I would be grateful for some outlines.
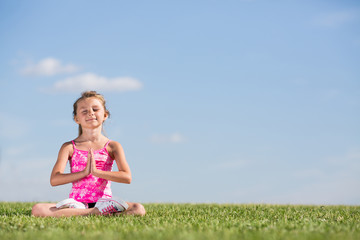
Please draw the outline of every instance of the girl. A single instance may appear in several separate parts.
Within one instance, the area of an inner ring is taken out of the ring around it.
[[[141,204],[137,203],[126,202],[122,200],[112,198],[112,194],[110,186],[111,181],[122,183],[130,184],[131,180],[131,174],[130,169],[126,160],[122,146],[117,141],[111,141],[102,134],[103,124],[106,119],[110,116],[110,112],[106,109],[105,100],[103,96],[94,91],[83,92],[81,97],[73,104],[73,114],[75,122],[79,125],[79,135],[75,140],[64,143],[59,152],[57,161],[54,166],[51,175],[50,182],[52,186],[72,183],[72,189],[68,198],[56,204],[48,203],[39,203],[34,205],[32,209],[32,215],[42,217],[63,217],[83,215],[117,214],[145,215],[145,209]],[[68,160],[70,163],[71,173],[64,173],[64,172]],[[116,163],[119,171],[111,171],[114,160]]]

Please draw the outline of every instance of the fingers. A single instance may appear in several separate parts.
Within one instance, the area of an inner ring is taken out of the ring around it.
[[[92,164],[94,160],[94,158],[93,149],[91,148],[89,148],[88,153],[88,159],[89,159]]]
[[[96,163],[94,158],[93,149],[91,148],[89,148],[88,155],[89,153],[89,158],[91,165],[90,164],[91,168],[91,173],[94,173],[96,170]]]
[[[92,148],[89,148],[88,151],[88,157],[91,158],[93,157],[93,152]]]
[[[90,160],[93,161],[94,161],[94,157],[93,150],[92,148],[89,148],[89,152],[88,150],[90,156]]]
[[[90,148],[88,152],[87,162],[88,166],[91,166],[91,160],[92,156],[90,152]]]
[[[89,147],[88,152],[87,159],[88,161],[91,160],[91,156],[92,158],[90,149]]]
[[[93,153],[91,149],[89,148],[87,159],[86,171],[89,175],[90,174],[92,170],[93,160],[92,162],[93,157]]]

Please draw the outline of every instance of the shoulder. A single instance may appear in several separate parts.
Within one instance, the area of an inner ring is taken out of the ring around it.
[[[110,141],[108,145],[109,149],[112,151],[116,151],[121,150],[123,149],[121,144],[119,142],[115,141]]]
[[[73,144],[72,141],[68,141],[68,142],[63,143],[61,147],[61,149],[70,149],[71,148],[72,149],[73,148]]]
[[[119,156],[124,154],[124,151],[122,146],[119,142],[115,141],[110,141],[107,147],[107,149],[110,155],[113,159],[115,159]]]
[[[68,153],[69,157],[70,156],[73,154],[74,148],[73,150],[73,145],[72,141],[68,141],[68,142],[63,143],[59,151],[59,153]]]

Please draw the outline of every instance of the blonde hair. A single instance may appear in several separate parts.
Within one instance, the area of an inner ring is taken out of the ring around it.
[[[73,105],[73,117],[75,118],[77,114],[77,112],[78,102],[84,99],[91,98],[93,98],[92,97],[97,99],[101,102],[108,117],[110,117],[110,113],[107,109],[106,106],[106,102],[104,96],[100,94],[95,91],[84,91],[86,92],[82,92],[81,97],[77,99]],[[82,128],[80,124],[79,125],[78,131],[79,137],[82,133]]]

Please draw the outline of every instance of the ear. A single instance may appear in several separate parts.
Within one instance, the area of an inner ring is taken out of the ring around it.
[[[80,124],[80,123],[77,117],[75,115],[74,117],[74,121],[78,124]]]
[[[108,117],[108,115],[105,111],[104,116],[104,121],[102,122],[106,122],[105,121]]]

